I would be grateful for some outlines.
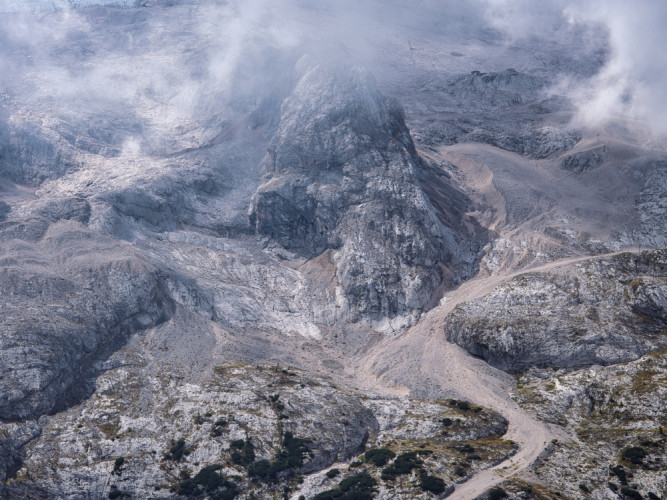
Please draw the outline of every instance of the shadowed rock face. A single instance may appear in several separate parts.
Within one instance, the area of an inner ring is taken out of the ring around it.
[[[544,367],[577,368],[596,364],[605,365],[633,360],[650,351],[666,345],[667,317],[667,256],[662,249],[636,255],[622,254],[611,259],[595,261],[577,266],[577,272],[566,275],[543,273],[521,275],[505,283],[481,300],[461,305],[449,315],[447,330],[448,338],[497,367],[510,372],[521,372],[532,366]]]
[[[368,320],[376,325],[398,316],[414,317],[418,309],[428,302],[434,289],[442,281],[437,263],[451,263],[456,244],[453,231],[441,223],[432,204],[420,187],[419,176],[424,167],[417,155],[398,103],[381,95],[369,74],[356,67],[312,65],[303,69],[301,79],[283,105],[280,125],[271,143],[266,160],[267,172],[251,203],[250,218],[258,233],[269,237],[283,246],[309,258],[332,248],[338,279],[349,307],[349,321]]]
[[[0,419],[10,420],[30,418],[61,410],[89,395],[94,388],[93,377],[100,372],[100,362],[121,346],[131,333],[157,325],[165,319],[168,303],[160,288],[160,279],[156,269],[136,258],[114,254],[103,248],[90,248],[92,255],[73,255],[63,265],[55,259],[49,262],[26,264],[34,254],[24,245],[25,260],[3,268],[0,272],[0,293],[4,299],[0,304],[0,327],[3,333],[0,343],[0,366],[2,377],[0,388]],[[73,251],[63,244],[63,252]],[[63,235],[75,239],[77,234]]]

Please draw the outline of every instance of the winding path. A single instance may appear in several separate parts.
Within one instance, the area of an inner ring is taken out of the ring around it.
[[[506,461],[480,472],[464,483],[458,484],[451,498],[458,500],[474,499],[493,486],[529,467],[555,436],[548,426],[518,406],[509,395],[515,382],[512,377],[471,356],[461,348],[446,341],[445,322],[447,316],[458,304],[484,296],[500,284],[518,275],[533,272],[552,271],[589,260],[599,259],[628,252],[637,253],[636,248],[600,255],[569,258],[514,272],[486,277],[473,278],[455,290],[446,293],[437,307],[426,313],[419,323],[400,336],[386,338],[360,357],[350,360],[349,366],[361,388],[390,395],[405,395],[409,393],[416,396],[448,393],[492,409],[503,415],[510,422],[506,438],[515,441],[519,446],[518,452]]]

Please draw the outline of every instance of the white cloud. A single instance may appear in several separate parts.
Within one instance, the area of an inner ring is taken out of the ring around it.
[[[335,2],[320,0],[286,0],[279,2],[268,0],[222,0],[218,2],[192,2],[193,19],[167,19],[172,25],[147,22],[141,43],[148,44],[143,52],[135,46],[127,53],[122,47],[104,46],[104,54],[75,68],[49,52],[54,41],[67,48],[67,36],[99,29],[88,25],[89,19],[72,11],[42,18],[19,17],[8,23],[0,21],[0,68],[0,75],[14,75],[20,62],[14,55],[31,51],[34,67],[25,64],[19,71],[32,72],[40,86],[36,93],[64,99],[82,98],[100,105],[119,102],[138,107],[147,100],[165,107],[162,112],[150,111],[154,119],[177,121],[181,117],[196,113],[197,107],[211,108],[233,88],[271,85],[270,76],[260,74],[266,61],[265,49],[289,50],[303,44],[311,46],[319,42],[324,52],[334,44],[344,43],[356,57],[372,62],[376,55],[373,51],[387,40],[392,44],[405,26],[430,28],[437,22],[444,36],[452,35],[456,26],[492,27],[505,33],[510,43],[537,36],[558,43],[567,43],[571,32],[604,25],[608,34],[609,56],[601,71],[583,85],[566,89],[580,106],[579,121],[595,127],[611,117],[620,115],[646,121],[657,131],[667,133],[667,5],[663,0],[539,0],[471,0],[465,3],[442,0],[417,0],[409,4],[396,0],[342,0]],[[0,0],[3,11],[63,8],[96,4],[134,5],[136,0]],[[189,30],[187,36],[199,37],[196,54],[190,46],[178,45],[178,29]],[[201,57],[203,71],[193,72],[189,57]],[[159,44],[162,33],[169,44]]]
[[[540,0],[482,0],[486,5],[486,19],[489,24],[505,33],[512,40],[536,37],[563,41],[572,25],[589,29],[601,25],[607,29],[610,54],[607,61],[598,74],[582,85],[570,90],[580,110],[577,119],[580,123],[591,126],[598,126],[613,117],[624,117],[645,121],[654,131],[663,134],[667,132],[667,3],[662,0],[637,0],[630,2],[626,0]]]
[[[578,15],[588,20],[600,22],[608,27],[611,52],[609,60],[600,73],[592,79],[589,90],[583,89],[580,101],[581,119],[588,123],[599,124],[609,117],[622,115],[646,121],[658,133],[667,134],[667,38],[667,3],[661,1],[639,0],[631,2],[616,0],[590,1],[585,9],[567,8],[572,15]]]

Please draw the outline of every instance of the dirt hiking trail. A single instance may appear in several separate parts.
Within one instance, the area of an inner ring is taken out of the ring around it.
[[[518,275],[533,272],[555,271],[584,261],[603,258],[628,252],[637,253],[634,249],[600,255],[569,258],[506,274],[474,278],[454,290],[445,293],[438,306],[424,315],[420,322],[401,335],[384,339],[359,357],[350,359],[348,367],[360,389],[392,396],[439,397],[449,395],[487,407],[503,415],[509,422],[508,432],[504,437],[518,443],[519,449],[515,455],[495,466],[482,471],[465,482],[458,484],[451,498],[458,500],[473,499],[504,480],[528,468],[537,458],[556,435],[548,426],[518,406],[511,398],[509,393],[514,387],[514,378],[470,355],[460,347],[446,340],[445,324],[447,315],[460,303],[483,297],[500,284]]]

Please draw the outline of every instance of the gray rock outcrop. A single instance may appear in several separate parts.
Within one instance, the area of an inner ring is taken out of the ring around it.
[[[483,129],[476,130],[467,135],[465,139],[467,141],[487,143],[500,148],[537,159],[541,159],[557,157],[574,147],[582,139],[581,132],[561,129],[551,126],[537,128],[530,128],[520,131],[501,132],[497,133]]]
[[[447,93],[464,108],[475,107],[479,109],[489,109],[501,107],[514,106],[535,101],[540,97],[544,88],[548,83],[545,78],[529,75],[510,68],[504,71],[484,73],[479,71],[473,71],[469,74],[459,75],[449,80],[446,85],[442,87],[442,91]]]
[[[578,265],[575,272],[566,274],[534,273],[520,275],[505,283],[480,300],[460,305],[449,316],[447,322],[447,337],[475,355],[482,357],[494,366],[510,372],[521,372],[532,366],[578,368],[595,364],[606,365],[632,360],[667,344],[665,315],[667,311],[667,256],[664,250],[644,252],[638,255],[623,254]]]
[[[578,173],[586,172],[594,169],[600,166],[605,161],[601,150],[591,150],[568,155],[562,158],[561,162],[561,166],[563,169]]]
[[[132,333],[158,324],[166,318],[169,300],[162,292],[159,274],[154,267],[130,255],[124,256],[112,244],[107,247],[89,247],[90,253],[72,248],[80,235],[78,231],[63,231],[59,235],[52,229],[45,241],[60,248],[59,256],[71,251],[70,257],[62,262],[58,259],[46,260],[39,248],[43,242],[32,248],[23,242],[21,258],[16,257],[16,244],[2,243],[5,265],[0,273],[1,314],[0,365],[0,418],[7,420],[33,418],[65,408],[92,393],[94,376],[99,373],[98,363],[122,345]]]
[[[268,171],[252,200],[250,219],[259,234],[267,236],[284,247],[310,258],[331,249],[349,321],[366,321],[380,329],[386,328],[388,320],[403,317],[400,323],[412,323],[442,280],[438,265],[452,265],[457,244],[454,232],[440,221],[434,208],[420,186],[419,173],[423,168],[403,119],[402,109],[396,102],[381,96],[369,74],[355,67],[314,65],[305,67],[299,83],[283,105],[281,123],[272,141],[266,161]]]

